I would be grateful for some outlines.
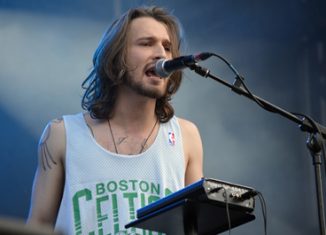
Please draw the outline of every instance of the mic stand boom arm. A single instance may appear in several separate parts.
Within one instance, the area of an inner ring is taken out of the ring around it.
[[[315,178],[319,221],[320,235],[326,235],[325,226],[325,217],[324,204],[322,182],[321,166],[322,160],[322,150],[324,150],[323,145],[323,139],[326,139],[326,127],[318,123],[303,115],[305,118],[301,119],[297,116],[292,113],[285,110],[255,95],[248,91],[243,82],[244,78],[237,74],[234,84],[230,84],[227,82],[210,73],[208,69],[202,67],[197,64],[189,64],[187,66],[198,74],[204,77],[209,77],[218,82],[228,87],[233,91],[250,99],[257,103],[258,105],[271,112],[280,114],[282,116],[298,124],[302,131],[310,133],[310,135],[307,141],[307,146],[313,159],[313,164],[315,168]],[[223,60],[229,65],[225,59],[220,57]],[[324,153],[324,157],[326,157],[325,152]]]
[[[291,120],[298,124],[301,130],[307,132],[312,133],[316,132],[316,128],[306,119],[301,119],[292,113],[285,110],[259,97],[253,94],[251,94],[243,88],[242,83],[243,78],[237,76],[234,84],[230,84],[227,82],[210,73],[208,69],[202,67],[197,64],[193,64],[188,66],[192,70],[198,74],[205,77],[209,77],[218,82],[230,88],[235,92],[248,98],[254,101],[259,101],[267,109],[272,112],[277,113],[284,117]],[[316,122],[315,123],[324,139],[326,139],[326,127]]]

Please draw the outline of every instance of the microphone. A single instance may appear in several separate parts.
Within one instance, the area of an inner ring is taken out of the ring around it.
[[[165,78],[171,75],[175,71],[183,69],[200,61],[206,60],[214,54],[207,52],[205,52],[194,55],[190,55],[178,57],[171,60],[163,59],[158,60],[155,65],[155,73],[162,78]]]

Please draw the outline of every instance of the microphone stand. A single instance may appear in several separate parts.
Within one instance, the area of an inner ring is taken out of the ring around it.
[[[209,77],[218,82],[232,89],[231,90],[252,100],[259,104],[259,105],[272,112],[277,113],[286,118],[298,124],[301,130],[310,133],[306,144],[312,158],[315,171],[315,178],[319,221],[320,235],[326,235],[325,228],[325,215],[323,193],[322,178],[321,167],[322,161],[323,139],[326,139],[326,127],[308,118],[300,119],[295,115],[249,92],[244,87],[243,79],[238,73],[235,79],[234,84],[230,84],[227,82],[210,73],[208,69],[202,67],[197,64],[189,64],[186,66],[198,74],[204,77]],[[222,57],[221,59],[225,61]]]

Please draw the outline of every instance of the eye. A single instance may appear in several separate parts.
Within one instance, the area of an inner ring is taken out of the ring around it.
[[[171,45],[169,44],[164,44],[163,46],[165,50],[165,51],[170,52],[171,52]]]
[[[140,42],[141,47],[142,46],[147,46],[145,47],[150,46],[153,44],[149,41],[144,41]]]
[[[171,51],[171,46],[164,46],[164,49],[169,52]]]

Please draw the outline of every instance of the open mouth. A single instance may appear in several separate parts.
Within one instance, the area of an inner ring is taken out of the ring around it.
[[[152,76],[157,77],[158,77],[156,73],[155,72],[155,67],[151,67],[145,71],[145,74],[150,77],[154,77]]]

